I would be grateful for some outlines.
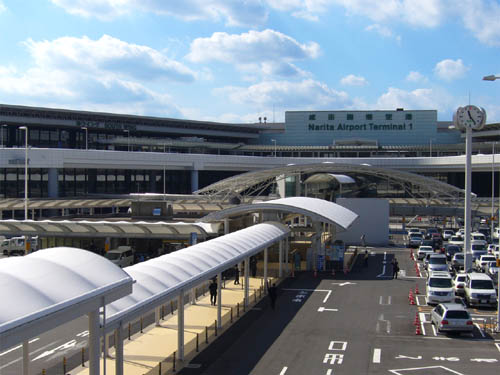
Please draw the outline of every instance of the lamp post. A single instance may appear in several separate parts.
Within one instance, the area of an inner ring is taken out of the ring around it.
[[[497,332],[500,332],[500,292],[498,292],[497,295]],[[490,75],[483,77],[483,80],[488,81],[495,81],[496,79],[500,79],[500,76]],[[500,291],[500,271],[497,273],[498,277],[497,290]],[[500,228],[500,201],[499,204],[499,219],[497,223],[499,224],[497,224]],[[499,196],[499,201],[500,199],[500,194]],[[497,261],[497,266],[498,264],[498,259]],[[493,236],[493,232],[491,235]]]
[[[494,226],[494,222],[493,218],[495,213],[494,212],[494,188],[495,182],[494,173],[495,153],[495,142],[492,142],[492,154],[491,175],[492,183],[491,188],[492,192],[491,193],[491,209],[490,224],[491,222],[490,229],[490,238],[493,238]]]
[[[126,129],[125,128],[124,132],[127,133],[127,150],[129,153],[130,149],[130,130]]]
[[[165,159],[163,162],[163,200],[165,200],[166,188],[166,170]],[[166,144],[163,145],[163,153],[165,154],[166,150]],[[163,158],[165,158],[165,155],[164,156],[163,154]]]
[[[82,130],[85,130],[85,149],[88,150],[88,128],[86,127],[81,127]]]
[[[28,218],[28,127],[26,126],[22,126],[18,128],[25,131],[25,195],[24,202],[25,220],[29,219]]]
[[[271,139],[271,140],[274,144],[274,157],[278,156],[277,155],[276,148],[277,147],[276,145],[276,141],[275,139]]]

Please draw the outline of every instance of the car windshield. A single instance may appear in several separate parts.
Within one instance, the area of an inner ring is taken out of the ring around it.
[[[464,259],[464,255],[462,254],[455,254],[454,258],[458,260],[462,260]]]
[[[481,262],[487,262],[494,261],[497,259],[493,256],[486,256],[488,257],[483,257],[481,258]]]
[[[472,280],[471,283],[471,288],[476,289],[495,289],[491,280]]]
[[[430,278],[429,282],[429,286],[439,288],[451,288],[452,285],[451,280],[452,279],[446,278]]]
[[[420,234],[412,233],[410,236],[411,239],[421,239],[422,237],[422,235]]]
[[[431,264],[446,264],[446,258],[442,257],[430,257],[429,262]]]
[[[10,241],[9,240],[5,240],[2,242],[2,246],[8,246]]]
[[[446,314],[446,318],[449,319],[462,319],[469,320],[470,318],[470,317],[467,311],[463,310],[448,310]]]
[[[486,249],[485,245],[479,244],[472,244],[471,246],[471,250],[474,251],[485,251]]]
[[[454,241],[461,242],[464,240],[460,237],[458,236],[454,236],[450,238],[450,241]]]
[[[458,281],[456,282],[464,282],[466,278],[465,275],[463,276],[458,276],[456,280]]]
[[[120,254],[118,253],[109,252],[105,254],[105,257],[110,260],[118,260],[120,258]]]

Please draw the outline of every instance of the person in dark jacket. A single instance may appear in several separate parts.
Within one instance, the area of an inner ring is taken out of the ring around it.
[[[393,275],[393,279],[397,279],[397,277],[399,270],[399,265],[397,259],[394,257],[392,261]]]
[[[238,285],[240,284],[239,279],[239,269],[237,265],[235,267],[235,276],[234,285]]]
[[[271,307],[274,311],[277,297],[277,288],[275,283],[273,283],[272,286],[269,286],[268,284],[268,293],[270,300]]]
[[[211,305],[215,306],[216,305],[217,295],[217,291],[218,287],[217,283],[215,279],[213,279],[209,286],[210,296]]]

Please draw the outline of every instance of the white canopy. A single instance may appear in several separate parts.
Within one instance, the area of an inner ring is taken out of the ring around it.
[[[357,219],[358,215],[346,208],[335,203],[316,198],[304,197],[291,197],[261,202],[256,202],[252,204],[244,205],[240,205],[227,209],[209,214],[200,220],[209,222],[221,220],[228,217],[245,213],[260,211],[278,211],[295,213],[304,215],[310,217],[316,221],[324,222],[339,226],[344,229],[348,229],[355,220]]]
[[[3,350],[99,308],[104,303],[108,303],[131,293],[133,280],[128,274],[105,258],[85,250],[66,247],[57,247],[38,251],[23,257],[11,257],[0,262],[0,295],[2,299],[2,307],[0,311],[0,350]]]
[[[211,278],[287,236],[290,231],[288,227],[274,222],[268,222],[255,225],[184,249],[125,268],[125,271],[133,277],[135,281],[132,294],[124,297],[106,306],[106,331],[109,332],[118,327],[121,322],[125,323],[136,319],[163,303],[179,295],[181,290],[186,291]]]

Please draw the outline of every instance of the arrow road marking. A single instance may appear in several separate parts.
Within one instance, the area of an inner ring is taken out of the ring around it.
[[[337,309],[331,309],[323,307],[319,307],[318,310],[318,312],[329,311],[333,311],[337,312],[339,310]]]

